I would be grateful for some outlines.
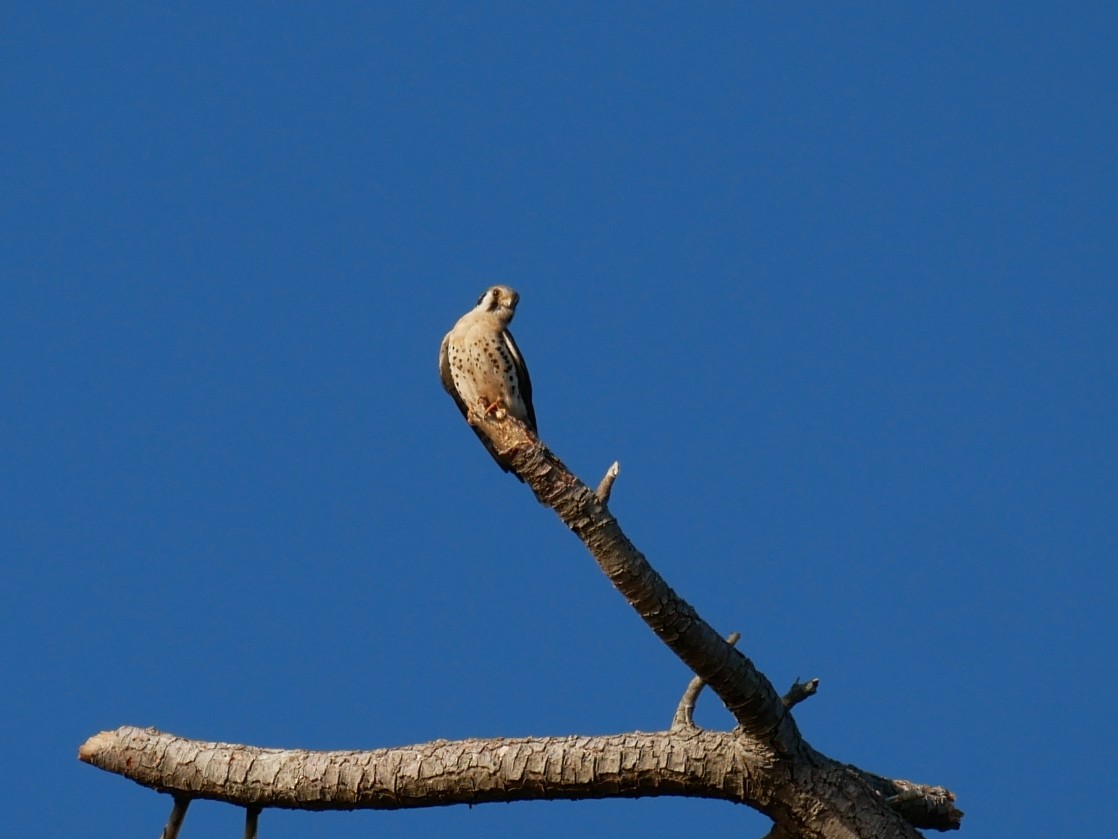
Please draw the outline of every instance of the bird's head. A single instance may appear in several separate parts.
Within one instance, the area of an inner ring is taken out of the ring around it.
[[[501,285],[495,285],[486,290],[478,301],[477,307],[482,311],[494,314],[500,321],[506,324],[512,320],[519,300],[519,295],[514,289]]]

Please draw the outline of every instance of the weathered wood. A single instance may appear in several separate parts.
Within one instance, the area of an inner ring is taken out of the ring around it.
[[[791,714],[791,705],[810,694],[816,683],[798,685],[784,700],[747,657],[722,638],[668,585],[627,538],[605,504],[609,491],[593,492],[516,420],[482,417],[476,428],[487,436],[502,458],[583,542],[607,577],[656,635],[694,672],[698,681],[685,703],[693,701],[702,683],[711,687],[739,723],[733,732],[709,732],[694,727],[688,705],[671,731],[603,736],[447,741],[363,752],[311,752],[193,741],[152,730],[127,727],[90,737],[78,754],[84,761],[185,801],[199,796],[252,808],[343,809],[392,809],[537,799],[580,799],[674,795],[722,799],[746,804],[774,819],[774,836],[802,839],[914,839],[917,828],[958,829],[963,815],[946,789],[887,779],[825,757],[806,744]]]
[[[634,733],[620,735],[442,741],[368,751],[324,751],[288,750],[191,740],[152,729],[125,727],[93,736],[79,749],[80,760],[179,798],[206,798],[243,806],[300,809],[395,809],[502,801],[659,796],[672,795],[710,798],[757,805],[750,796],[754,776],[762,771],[762,759],[748,751],[748,742],[728,732]]]
[[[742,728],[777,754],[791,754],[801,737],[779,694],[748,658],[729,645],[695,610],[668,585],[623,533],[617,521],[592,490],[574,476],[550,450],[511,417],[500,421],[487,417],[476,427],[488,435],[497,448],[506,453],[509,466],[528,484],[539,501],[552,509],[585,545],[605,575],[652,630],[680,659],[717,694]]]
[[[190,799],[205,798],[245,807],[316,810],[398,809],[510,801],[670,796],[700,797],[745,804],[773,817],[780,823],[805,825],[794,837],[916,837],[913,827],[957,829],[960,817],[947,790],[881,778],[805,750],[794,779],[753,749],[750,739],[737,732],[708,731],[696,728],[656,733],[634,732],[620,735],[444,741],[369,751],[324,751],[288,750],[191,740],[152,729],[125,727],[92,736],[79,750],[80,760],[176,797],[177,827]],[[906,799],[905,821],[883,802],[893,796]]]

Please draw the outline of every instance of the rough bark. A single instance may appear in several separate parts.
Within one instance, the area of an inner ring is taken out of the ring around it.
[[[240,805],[303,809],[394,809],[510,801],[682,795],[757,804],[749,790],[757,785],[750,779],[763,773],[763,760],[749,751],[750,743],[728,732],[688,731],[591,736],[443,741],[369,751],[320,751],[286,750],[190,740],[151,729],[126,727],[92,736],[81,748],[80,759],[152,788],[186,798],[206,798]]]
[[[365,752],[308,752],[193,741],[152,730],[127,727],[93,736],[79,750],[82,760],[183,800],[208,797],[247,807],[252,815],[262,807],[309,809],[394,809],[496,801],[680,795],[728,800],[749,805],[774,819],[773,836],[808,839],[917,837],[916,828],[958,829],[963,815],[946,789],[887,779],[835,761],[815,751],[802,738],[790,708],[812,694],[818,681],[796,686],[783,699],[750,660],[714,631],[663,579],[629,541],[607,508],[611,479],[592,492],[517,421],[482,418],[480,427],[542,503],[552,508],[586,546],[607,577],[652,630],[725,704],[739,725],[732,733],[696,729],[687,710],[678,713],[670,732],[581,737],[445,741]],[[681,705],[693,705],[698,686],[693,685]]]

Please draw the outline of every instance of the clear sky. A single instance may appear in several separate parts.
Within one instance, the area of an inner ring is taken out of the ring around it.
[[[804,735],[822,752],[872,771],[953,788],[972,837],[1098,835],[1097,820],[1117,821],[1115,615],[1118,494],[1118,105],[1118,7],[1110,3],[424,3],[6,3],[2,8],[0,410],[5,835],[158,836],[169,799],[75,760],[86,736],[127,723],[193,737],[282,747],[371,748],[444,738],[600,733],[666,728],[689,674],[637,619],[554,515],[492,463],[440,386],[435,361],[441,336],[493,281],[521,291],[514,330],[532,373],[542,439],[590,484],[619,459],[612,511],[653,564],[721,632],[741,631],[741,647],[782,691],[797,677],[820,677],[820,693],[796,711]],[[766,819],[718,802],[665,800],[522,804],[393,813],[264,813],[266,837],[763,835]],[[240,836],[241,812],[203,801],[189,815],[183,836]],[[698,722],[727,728],[731,719],[705,695]]]

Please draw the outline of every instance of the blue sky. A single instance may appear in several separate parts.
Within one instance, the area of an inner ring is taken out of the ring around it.
[[[493,281],[521,291],[515,331],[532,373],[542,439],[591,484],[615,458],[623,467],[611,507],[636,545],[719,632],[741,631],[741,647],[782,691],[797,677],[820,677],[821,691],[796,716],[817,749],[873,771],[953,788],[970,837],[1085,835],[1114,820],[1118,399],[1116,12],[1111,4],[346,4],[33,4],[4,5],[2,173],[2,544],[8,578],[0,593],[9,800],[4,821],[9,835],[155,836],[167,814],[167,799],[74,759],[87,735],[130,723],[193,737],[295,748],[370,748],[446,738],[659,730],[668,724],[689,674],[621,602],[574,537],[516,481],[497,470],[440,387],[435,362],[440,337]],[[264,837],[593,836],[763,835],[766,819],[714,801],[659,800],[505,805],[399,813],[263,814]],[[183,836],[240,835],[238,810],[200,802]],[[705,696],[698,722],[726,728],[730,717]]]

